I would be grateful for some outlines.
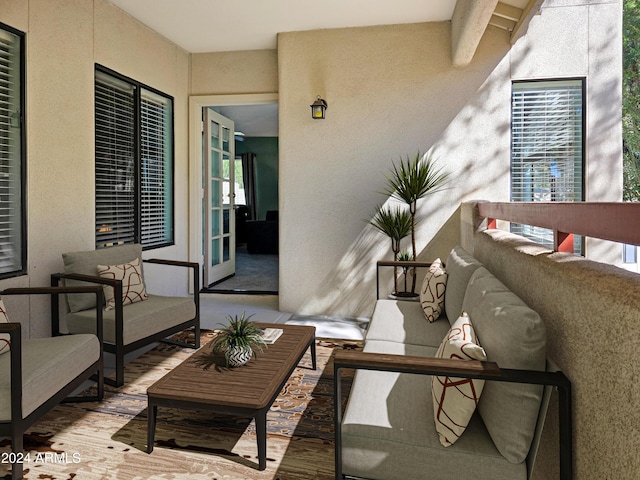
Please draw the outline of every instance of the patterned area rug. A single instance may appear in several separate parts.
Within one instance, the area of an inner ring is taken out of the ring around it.
[[[71,480],[112,479],[116,480],[169,479],[234,479],[308,480],[334,478],[333,419],[333,373],[332,352],[336,349],[358,349],[361,345],[353,341],[317,340],[317,370],[312,371],[310,353],[306,353],[268,414],[267,470],[258,471],[255,429],[252,420],[189,410],[159,409],[153,454],[146,454],[147,410],[146,389],[195,351],[163,343],[128,364],[125,370],[125,386],[117,388],[106,386],[104,402],[70,403],[56,407],[31,429],[25,438],[25,453],[30,456],[24,467],[24,479]],[[0,440],[0,455],[10,452],[9,440]],[[352,377],[345,371],[343,391],[348,392]],[[207,343],[213,336],[213,332],[203,332],[202,343]],[[7,473],[9,465],[0,463],[0,478]]]

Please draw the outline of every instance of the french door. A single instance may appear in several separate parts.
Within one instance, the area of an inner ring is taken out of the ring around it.
[[[203,239],[204,273],[203,285],[209,285],[235,274],[235,254],[234,173],[235,146],[234,135],[234,122],[209,108],[203,108],[203,138],[202,191]]]

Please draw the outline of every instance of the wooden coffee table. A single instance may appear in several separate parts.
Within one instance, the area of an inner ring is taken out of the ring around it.
[[[148,440],[147,453],[153,452],[157,410],[159,406],[165,407],[201,410],[255,419],[259,465],[260,470],[266,469],[266,417],[267,413],[308,348],[311,348],[312,366],[316,370],[315,327],[280,324],[257,324],[263,328],[283,328],[283,333],[274,344],[263,347],[263,352],[244,366],[237,368],[226,368],[224,355],[213,355],[211,343],[205,346],[147,389],[148,401]]]

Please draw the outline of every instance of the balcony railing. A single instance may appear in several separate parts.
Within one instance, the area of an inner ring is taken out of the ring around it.
[[[640,245],[640,203],[620,202],[482,202],[478,204],[479,215],[488,219],[487,228],[496,228],[497,220],[501,220],[545,228],[552,230],[554,235],[554,250],[562,252],[573,252],[574,247],[573,236],[579,235],[633,245]]]

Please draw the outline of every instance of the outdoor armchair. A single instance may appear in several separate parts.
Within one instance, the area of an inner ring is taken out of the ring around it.
[[[120,386],[124,384],[124,373],[125,355],[146,346],[162,340],[193,348],[200,347],[199,263],[157,259],[141,260],[142,250],[141,245],[133,244],[95,250],[62,254],[66,271],[51,275],[52,285],[57,285],[64,280],[65,284],[98,284],[103,286],[105,294],[110,294],[110,303],[104,312],[104,351],[115,354],[115,381],[109,378],[104,379],[109,385]],[[142,267],[142,262],[174,267],[191,269],[194,293],[192,297],[182,297],[147,294]],[[95,314],[96,304],[87,296],[67,295],[66,330],[71,333],[83,333],[94,332],[93,325],[86,320]],[[193,329],[193,340],[186,342],[171,340],[167,337],[188,329]],[[52,322],[55,328],[60,328],[60,306],[57,298],[52,298],[54,315]]]
[[[21,324],[16,322],[0,322],[0,334],[9,336],[10,350],[0,355],[0,437],[5,436],[11,438],[11,450],[9,458],[12,465],[11,479],[21,479],[23,475],[24,452],[23,437],[25,432],[44,415],[62,401],[102,401],[103,394],[102,313],[99,307],[93,320],[98,334],[62,335],[54,330],[54,337],[21,339]],[[56,297],[61,294],[80,293],[94,296],[97,304],[102,307],[102,292],[99,286],[81,287],[12,288],[0,292],[1,296],[42,294]],[[95,380],[97,385],[95,394],[78,397],[68,397],[89,379]],[[7,317],[12,317],[9,309]]]

